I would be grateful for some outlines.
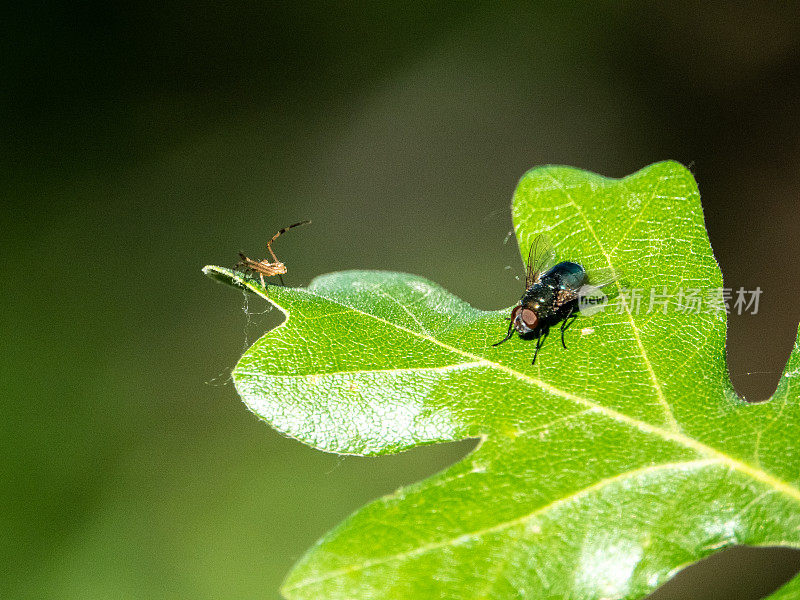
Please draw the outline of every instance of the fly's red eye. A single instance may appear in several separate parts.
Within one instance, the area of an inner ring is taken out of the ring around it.
[[[523,309],[521,313],[521,321],[529,328],[534,330],[537,326],[538,322],[538,318],[536,314],[531,310]]]

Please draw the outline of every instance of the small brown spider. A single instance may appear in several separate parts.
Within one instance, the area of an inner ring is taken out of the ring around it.
[[[263,287],[266,288],[265,276],[273,276],[277,275],[280,279],[282,285],[284,285],[282,274],[287,273],[287,267],[281,262],[280,262],[271,248],[271,244],[282,234],[292,228],[297,226],[311,223],[311,221],[302,221],[283,228],[275,234],[267,244],[267,248],[274,262],[270,262],[266,259],[258,261],[249,258],[242,252],[239,253],[241,261],[234,266],[234,269],[254,274],[258,274]]]

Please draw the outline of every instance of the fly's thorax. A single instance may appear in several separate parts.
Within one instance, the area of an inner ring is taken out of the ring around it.
[[[556,287],[563,289],[577,290],[587,282],[587,274],[584,268],[579,264],[569,261],[565,261],[557,264],[547,272],[543,278],[547,277],[552,283]]]

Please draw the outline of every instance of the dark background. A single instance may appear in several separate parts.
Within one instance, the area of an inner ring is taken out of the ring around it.
[[[619,177],[666,157],[691,165],[700,185],[710,237],[728,287],[764,288],[759,315],[731,317],[727,347],[734,384],[751,401],[769,397],[790,351],[800,314],[793,292],[800,285],[798,197],[800,178],[800,19],[796,10],[764,3],[712,6],[697,1],[655,6],[623,2],[588,10],[583,4],[512,4],[396,2],[389,5],[324,2],[268,7],[261,1],[215,4],[168,0],[159,4],[51,1],[19,6],[3,18],[0,100],[3,290],[0,522],[0,596],[14,598],[272,598],[289,567],[320,535],[366,501],[443,468],[470,449],[466,442],[377,459],[342,458],[317,452],[273,433],[242,406],[226,376],[245,346],[278,320],[274,313],[244,315],[244,297],[201,276],[203,264],[233,265],[239,248],[261,258],[266,240],[277,228],[305,218],[315,222],[284,236],[275,247],[295,286],[334,269],[367,268],[409,271],[431,278],[480,308],[507,307],[518,298],[521,263],[510,229],[509,202],[517,180],[530,166],[560,162]],[[713,558],[703,573],[685,573],[656,594],[657,598],[759,598],[800,568],[800,556],[788,551],[736,551]],[[253,301],[249,313],[262,313],[264,305]]]

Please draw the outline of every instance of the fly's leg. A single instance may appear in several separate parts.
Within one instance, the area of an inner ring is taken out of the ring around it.
[[[281,285],[285,287],[285,284],[281,274],[278,274],[279,280],[280,278]]]
[[[562,345],[565,350],[566,348],[564,335],[566,330],[578,317],[578,313],[577,306],[575,306],[567,317],[562,321],[561,330],[561,335]]]
[[[514,328],[514,322],[512,321],[509,325],[508,331],[506,337],[504,338],[500,341],[491,345],[494,347],[499,346],[499,345],[508,340],[513,336]]]
[[[549,330],[545,330],[539,329],[536,334],[536,347],[534,356],[531,364],[534,365],[535,363],[540,349],[543,345],[545,339],[549,333]]]
[[[263,288],[264,287],[266,290],[266,285],[263,273],[259,273],[259,277]]]

